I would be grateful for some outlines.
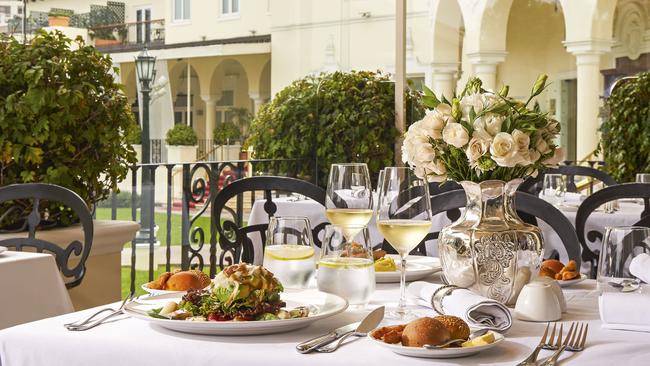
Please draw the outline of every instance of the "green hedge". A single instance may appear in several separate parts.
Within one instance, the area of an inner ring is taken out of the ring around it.
[[[197,144],[197,137],[196,133],[192,127],[184,124],[176,124],[173,128],[167,131],[166,137],[166,141],[168,145],[193,146]]]

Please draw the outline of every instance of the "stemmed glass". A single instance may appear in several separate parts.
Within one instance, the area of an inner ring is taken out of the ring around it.
[[[636,183],[650,183],[650,174],[648,173],[637,173],[636,176],[636,180],[635,178]]]
[[[308,217],[271,217],[268,227],[263,265],[277,277],[285,288],[307,288],[313,279],[316,269],[315,253],[311,227]]]
[[[650,250],[650,228],[630,226],[622,226],[618,227],[608,227],[602,242],[602,247],[599,259],[597,281],[600,292],[623,291],[625,292],[637,290],[641,281],[630,272],[630,264],[633,258],[639,254]]]
[[[371,184],[367,165],[364,163],[347,163],[345,164],[332,164],[330,170],[326,194],[326,216],[331,223],[340,226],[344,228],[345,235],[348,240],[357,233],[357,227],[362,227],[366,226],[372,217],[373,199]]]
[[[550,203],[554,205],[559,205],[564,202],[564,198],[566,191],[566,183],[562,174],[546,174],[544,177],[543,187],[542,191],[541,198]]]
[[[398,253],[401,259],[400,274],[400,297],[397,309],[389,315],[394,318],[403,319],[410,315],[406,308],[405,278],[406,272],[406,257],[426,236],[432,225],[431,205],[427,182],[416,176],[411,169],[403,167],[388,167],[384,169],[383,181],[379,183],[379,194],[376,215],[378,230]]]

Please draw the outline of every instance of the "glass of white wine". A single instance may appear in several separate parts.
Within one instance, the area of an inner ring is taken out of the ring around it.
[[[353,237],[357,233],[352,228],[366,226],[372,217],[373,200],[372,189],[367,165],[364,163],[348,163],[344,164],[332,164],[330,170],[327,188],[326,203],[326,216],[331,223],[343,227],[347,238]]]
[[[319,262],[317,280],[319,290],[341,296],[347,300],[352,308],[364,308],[368,303],[371,296],[375,289],[375,276],[373,256],[367,226],[350,226],[328,225],[325,229],[325,233]],[[351,232],[355,232],[353,236],[346,236]]]
[[[388,167],[384,169],[383,181],[379,182],[379,192],[376,216],[378,230],[400,256],[400,297],[397,309],[389,313],[392,318],[405,319],[410,315],[406,308],[405,280],[406,270],[406,258],[410,252],[418,246],[428,233],[431,227],[431,205],[427,182],[416,176],[411,169],[404,167]]]
[[[263,266],[274,274],[286,288],[307,288],[313,280],[316,268],[316,260],[311,226],[308,217],[271,217],[268,227]]]

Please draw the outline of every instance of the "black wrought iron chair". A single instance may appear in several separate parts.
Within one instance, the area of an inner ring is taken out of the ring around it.
[[[92,245],[94,228],[91,214],[85,202],[74,192],[66,188],[51,184],[32,183],[28,184],[16,184],[0,187],[0,204],[12,201],[12,206],[0,215],[0,223],[11,214],[24,218],[18,226],[9,230],[0,230],[2,234],[12,233],[17,236],[0,240],[0,245],[20,251],[27,247],[35,248],[38,253],[48,252],[54,255],[56,263],[64,278],[67,288],[77,287],[82,281],[86,271],[85,264],[90,252]],[[58,202],[72,210],[78,219],[83,233],[83,243],[77,240],[71,242],[66,247],[36,238],[36,230],[42,228],[42,218],[39,209],[46,202]],[[76,259],[77,263],[71,267],[71,261]],[[27,236],[23,237],[26,230]],[[31,200],[31,204],[25,202]]]
[[[605,172],[591,167],[572,165],[563,165],[556,168],[548,169],[544,172],[540,172],[537,177],[531,177],[525,180],[521,185],[518,190],[524,192],[537,195],[541,192],[545,174],[561,174],[567,177],[567,192],[577,192],[577,188],[575,180],[575,176],[591,177],[601,182],[606,186],[612,186],[618,184],[614,179]],[[591,193],[593,190],[593,182],[591,182],[589,188]]]
[[[605,227],[600,230],[592,230],[585,233],[586,229],[586,224],[589,217],[596,209],[608,202],[620,199],[643,199],[644,203],[644,208],[640,215],[640,220],[637,224],[641,226],[648,226],[650,223],[650,197],[650,184],[644,183],[625,183],[607,187],[592,194],[583,201],[578,210],[576,216],[576,230],[582,249],[582,260],[590,263],[590,277],[595,278],[597,273],[598,259],[600,254],[600,250],[591,250],[587,243],[590,242],[602,241]]]
[[[270,219],[277,211],[277,205],[272,201],[282,193],[297,193],[313,200],[325,206],[326,191],[310,182],[288,177],[264,176],[262,177],[250,177],[234,181],[224,188],[215,196],[212,206],[212,224],[216,229],[220,251],[218,264],[216,260],[216,247],[211,248],[211,274],[216,265],[222,268],[231,264],[242,262],[252,263],[254,258],[254,245],[249,235],[257,233],[261,236],[262,247],[266,240],[266,231],[269,224],[243,225],[242,210],[234,210],[226,204],[233,198],[242,197],[245,192],[261,191],[264,195],[265,202],[263,208]],[[312,223],[312,232],[315,244],[320,247],[319,233],[328,223]]]
[[[515,196],[515,202],[518,208],[518,213],[523,220],[533,225],[537,225],[537,219],[540,219],[547,223],[560,237],[567,252],[568,257],[577,261],[578,265],[581,263],[580,256],[580,245],[574,229],[571,223],[557,208],[545,201],[535,196],[522,192],[517,192]],[[453,212],[465,207],[467,202],[466,196],[464,190],[454,190],[431,196],[431,203],[433,215],[446,212]],[[433,232],[428,234],[425,238],[412,253],[418,255],[426,255],[425,242],[438,239],[440,232]]]

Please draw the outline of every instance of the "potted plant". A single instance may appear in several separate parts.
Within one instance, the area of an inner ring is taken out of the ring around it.
[[[617,182],[633,182],[637,173],[650,173],[650,93],[650,73],[646,72],[638,74],[636,78],[623,81],[614,90],[605,103],[605,112],[601,129],[602,134],[599,149],[602,153],[605,163],[605,169]]]
[[[53,9],[48,14],[48,25],[52,27],[57,26],[64,27],[68,27],[70,24],[71,12],[61,10],[57,10]]]
[[[142,129],[140,125],[136,123],[130,134],[127,137],[127,143],[131,144],[136,153],[137,161],[140,162],[142,158]]]
[[[367,162],[374,181],[380,169],[394,164],[394,142],[399,133],[395,127],[394,86],[388,75],[366,71],[324,73],[297,80],[276,94],[273,100],[263,105],[251,123],[250,134],[246,144],[252,147],[256,158],[273,159],[305,159],[296,170],[304,178],[313,178],[314,167],[307,162],[318,160],[318,184],[326,185],[330,164],[337,162]],[[424,113],[419,96],[416,92],[408,90],[406,94],[407,108],[407,121],[417,120]]]
[[[521,288],[537,273],[543,250],[541,233],[538,227],[524,223],[516,214],[514,194],[522,180],[549,166],[557,165],[562,158],[561,150],[554,142],[559,133],[559,123],[541,111],[537,103],[530,109],[529,104],[545,87],[546,75],[542,75],[534,84],[529,98],[524,102],[508,98],[508,86],[504,87],[499,93],[484,90],[479,79],[471,79],[461,94],[450,101],[443,98],[439,99],[427,88],[424,101],[429,110],[424,118],[410,126],[405,135],[403,146],[403,161],[414,169],[415,174],[432,182],[457,181],[464,187],[467,197],[467,208],[460,219],[442,230],[438,239],[439,253],[445,279],[451,284],[472,289],[482,295],[507,304],[514,303]]]
[[[173,128],[167,131],[166,137],[168,162],[173,163],[184,163],[193,162],[196,160],[197,144],[197,137],[196,133],[192,127],[184,124],[176,124]]]
[[[237,160],[241,147],[239,141],[241,135],[239,127],[233,122],[225,122],[217,125],[213,132],[213,141],[216,146],[219,146],[216,151],[217,155],[217,160],[227,161],[232,160]]]

